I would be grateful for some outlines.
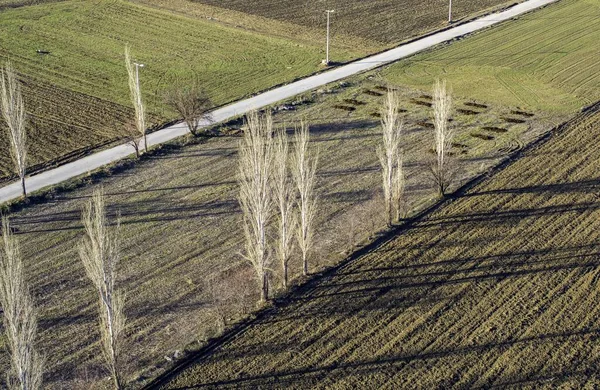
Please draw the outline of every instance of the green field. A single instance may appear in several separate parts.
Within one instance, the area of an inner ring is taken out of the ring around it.
[[[600,99],[600,62],[598,58],[598,43],[600,39],[600,3],[596,0],[564,0],[512,22],[454,43],[447,47],[418,55],[387,68],[382,75],[394,83],[427,89],[436,78],[445,78],[452,86],[456,94],[510,106],[521,106],[528,109],[561,112],[571,112]]]
[[[600,270],[598,247],[600,236],[599,177],[600,163],[596,141],[600,134],[600,112],[580,116],[546,143],[528,151],[514,163],[406,228],[403,232],[323,278],[318,278],[287,298],[174,378],[165,388],[428,388],[597,388],[600,384],[599,360]]]
[[[158,120],[173,117],[172,113],[165,111],[158,95],[177,77],[197,77],[217,105],[319,70],[323,50],[321,42],[309,44],[243,30],[205,19],[191,18],[118,0],[104,1],[66,1],[4,10],[0,14],[0,60],[10,59],[26,84],[26,104],[33,119],[40,118],[33,130],[37,145],[32,147],[31,164],[37,164],[83,147],[95,145],[123,134],[122,130],[110,125],[114,122],[121,124],[130,106],[123,52],[126,44],[130,44],[133,58],[146,64],[140,75],[141,83],[149,109]],[[10,170],[9,157],[3,154],[0,160],[0,176],[5,176]],[[338,50],[339,60],[347,60],[364,53]],[[38,49],[51,51],[49,55],[36,54]],[[4,145],[7,141],[2,133],[0,141]],[[104,118],[98,122],[98,111]],[[56,90],[53,97],[48,88]]]

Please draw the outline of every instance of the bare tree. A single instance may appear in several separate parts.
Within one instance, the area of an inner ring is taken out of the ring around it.
[[[115,389],[122,389],[122,383],[119,368],[122,347],[125,318],[123,311],[124,301],[124,295],[115,290],[116,268],[120,256],[118,241],[118,224],[116,230],[110,233],[105,210],[104,196],[102,190],[95,190],[91,200],[84,208],[82,218],[85,233],[80,246],[79,253],[87,274],[97,291],[99,300],[101,341],[102,348],[107,365],[112,377]]]
[[[133,63],[130,56],[129,47],[125,46],[125,61],[128,74],[128,82],[131,98],[135,112],[135,123],[140,137],[144,139],[144,149],[147,153],[148,148],[147,145],[147,139],[145,117],[145,108],[143,102],[139,82],[138,66]]]
[[[394,219],[399,220],[404,181],[401,163],[401,152],[400,147],[401,135],[403,124],[398,112],[398,105],[399,101],[397,92],[390,89],[387,94],[381,114],[381,124],[383,132],[382,143],[377,149],[377,154],[379,158],[382,169],[382,178],[386,215],[388,226],[392,225]]]
[[[313,244],[314,226],[314,218],[316,213],[317,199],[314,189],[315,185],[316,171],[318,158],[310,153],[309,148],[309,126],[304,122],[302,122],[299,129],[296,129],[294,136],[295,146],[292,161],[292,172],[298,192],[298,199],[297,204],[299,213],[298,218],[297,236],[300,249],[302,253],[303,271],[303,275],[308,275],[308,256]]]
[[[443,197],[451,181],[452,171],[449,159],[449,153],[452,146],[452,140],[455,132],[449,127],[449,120],[452,108],[452,98],[450,92],[447,90],[445,81],[441,82],[437,80],[433,88],[433,109],[434,137],[435,143],[434,147],[436,156],[435,160],[431,165],[431,169],[435,183],[438,189],[438,194]]]
[[[274,151],[272,133],[272,118],[270,114],[260,117],[255,111],[247,115],[247,127],[239,147],[239,179],[240,189],[239,200],[243,215],[243,225],[245,236],[245,251],[243,255],[253,266],[260,286],[260,301],[264,302],[268,297],[268,267],[271,256],[269,252],[267,233],[267,227],[273,213],[274,199],[272,192],[271,175],[271,169],[274,159]]]
[[[138,159],[140,156],[140,146],[142,139],[139,134],[135,120],[130,120],[124,123],[125,131],[125,136],[128,144],[132,146]]]
[[[1,94],[2,114],[7,124],[8,130],[8,137],[10,141],[11,153],[16,172],[19,176],[21,182],[22,194],[25,198],[26,194],[25,177],[26,171],[27,149],[26,118],[26,114],[21,92],[20,86],[15,73],[10,62],[7,62],[1,73],[1,85],[2,89]]]
[[[275,143],[275,150],[273,180],[274,193],[277,206],[278,222],[278,241],[276,247],[276,253],[282,268],[282,278],[284,290],[288,288],[288,265],[294,244],[294,232],[297,223],[297,219],[294,207],[294,202],[295,192],[293,186],[294,184],[289,175],[288,162],[289,150],[287,133],[284,127],[278,131]]]
[[[211,117],[208,110],[212,107],[212,103],[210,99],[197,81],[187,81],[186,83],[180,82],[175,83],[173,87],[169,88],[164,94],[163,98],[166,105],[170,107],[178,113],[186,124],[189,130],[192,135],[197,135],[198,128],[202,120],[210,121]]]
[[[10,389],[33,390],[41,388],[43,368],[43,359],[37,352],[34,347],[37,329],[36,311],[34,307],[33,301],[24,279],[23,266],[19,246],[11,231],[8,219],[3,217],[2,222],[3,250],[0,254],[0,301],[4,315],[4,325],[7,338],[7,342],[11,355],[11,363],[12,371],[8,376],[8,384]]]

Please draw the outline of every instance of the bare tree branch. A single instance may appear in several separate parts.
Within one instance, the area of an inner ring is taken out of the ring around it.
[[[122,389],[122,382],[119,367],[122,350],[123,334],[125,322],[125,317],[123,312],[124,296],[119,292],[115,290],[116,268],[120,256],[118,241],[118,225],[114,232],[109,232],[108,224],[105,212],[104,197],[102,190],[96,190],[90,202],[83,209],[82,222],[85,230],[85,234],[80,245],[79,253],[88,277],[98,292],[100,315],[101,344],[107,365],[113,379],[114,389]]]
[[[8,376],[8,384],[10,389],[33,390],[41,388],[43,368],[43,359],[37,352],[34,347],[37,330],[36,312],[33,301],[24,279],[23,266],[19,246],[11,231],[8,219],[3,217],[2,224],[3,249],[0,253],[0,301],[4,315],[4,325],[7,336],[7,341],[11,356],[11,363],[12,371]]]
[[[297,204],[299,213],[298,219],[297,236],[300,249],[302,253],[303,275],[308,275],[308,256],[313,244],[314,226],[314,218],[316,213],[317,199],[315,192],[315,181],[318,158],[309,152],[309,126],[304,122],[302,122],[300,128],[295,131],[294,138],[295,146],[292,161],[292,172],[298,192],[298,200]]]
[[[403,124],[398,112],[398,107],[399,99],[396,91],[389,89],[381,113],[381,124],[383,132],[382,143],[377,149],[377,153],[382,169],[382,179],[387,223],[390,227],[395,219],[398,220],[400,215],[401,200],[403,191],[403,181],[402,166],[396,164],[401,163],[400,148],[401,135]]]
[[[135,152],[137,158],[141,157],[140,156],[140,147],[142,139],[139,134],[135,120],[128,120],[124,125],[125,129],[126,139],[129,145],[131,145]]]
[[[26,171],[27,149],[26,118],[26,114],[21,92],[20,86],[15,73],[10,62],[7,62],[1,73],[1,78],[0,82],[1,88],[1,101],[2,115],[7,124],[8,130],[8,137],[10,141],[11,153],[16,172],[20,178],[23,196],[26,196],[25,177]]]
[[[277,205],[278,221],[278,240],[276,248],[276,253],[282,268],[283,289],[287,289],[289,280],[288,269],[288,265],[294,244],[293,240],[297,222],[297,217],[294,208],[294,202],[295,192],[292,184],[294,184],[289,175],[288,162],[289,153],[288,138],[284,127],[277,132],[277,137],[275,143],[275,151],[273,179],[273,183],[275,199]]]
[[[269,251],[267,239],[267,227],[273,213],[274,199],[272,192],[271,175],[271,169],[274,159],[274,151],[272,133],[272,119],[270,114],[260,117],[255,111],[247,115],[247,127],[239,147],[239,179],[240,189],[239,200],[243,215],[243,225],[245,236],[245,251],[244,256],[253,266],[259,283],[261,292],[260,299],[263,303],[268,297],[268,282],[267,273],[271,255]]]
[[[438,194],[443,198],[450,183],[452,174],[449,158],[449,153],[452,146],[452,140],[454,136],[454,132],[449,125],[449,120],[452,108],[452,98],[450,92],[447,91],[445,81],[441,82],[437,79],[433,89],[433,107],[434,139],[435,141],[434,148],[436,155],[436,159],[431,165],[431,169],[435,183],[438,189]]]
[[[192,80],[185,82],[180,81],[176,83],[164,93],[163,99],[166,104],[178,113],[186,124],[189,130],[192,135],[197,135],[198,127],[203,120],[210,121],[211,118],[209,113],[212,103],[208,96],[201,87],[198,81]]]

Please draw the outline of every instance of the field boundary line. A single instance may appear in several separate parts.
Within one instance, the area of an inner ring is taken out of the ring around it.
[[[452,193],[431,205],[387,231],[380,233],[378,237],[352,253],[336,265],[327,268],[317,273],[311,274],[309,278],[294,284],[286,294],[273,300],[270,306],[261,309],[250,317],[236,324],[222,335],[210,341],[204,346],[187,356],[146,385],[141,388],[147,390],[157,389],[166,384],[182,371],[207,357],[215,350],[241,334],[251,326],[277,313],[278,309],[292,302],[294,296],[310,293],[318,283],[343,270],[357,260],[375,250],[380,248],[424,219],[434,212],[444,208],[484,181],[493,177],[509,167],[526,154],[540,147],[572,125],[589,115],[600,111],[600,100],[584,108],[573,117],[547,131],[521,149],[515,151],[507,156],[487,171],[469,180]]]
[[[200,126],[205,127],[228,120],[265,107],[351,76],[378,68],[408,57],[436,46],[487,28],[546,6],[561,0],[526,0],[502,11],[494,13],[421,37],[390,50],[354,61],[342,66],[331,69],[267,91],[222,107],[211,112],[212,121],[203,121]],[[27,188],[30,193],[52,186],[118,161],[133,154],[133,149],[127,142],[115,147],[100,151],[36,175],[27,177]],[[148,146],[159,145],[189,133],[184,123],[179,123],[147,135]],[[20,182],[13,182],[0,188],[0,204],[21,198]]]

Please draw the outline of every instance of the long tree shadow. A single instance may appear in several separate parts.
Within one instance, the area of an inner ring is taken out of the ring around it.
[[[393,375],[401,368],[415,361],[431,361],[441,359],[460,359],[464,356],[471,354],[480,354],[496,350],[503,350],[514,346],[536,348],[544,344],[556,345],[583,338],[590,338],[597,339],[600,335],[600,329],[593,328],[535,335],[484,344],[449,348],[432,351],[417,351],[404,353],[396,355],[390,354],[378,357],[373,359],[347,363],[337,362],[332,364],[306,367],[290,370],[277,370],[261,375],[249,375],[245,372],[239,372],[235,378],[204,383],[186,387],[171,387],[172,390],[194,389],[201,388],[248,388],[300,386],[313,386],[321,379],[326,377],[330,380],[340,380],[350,375],[354,377],[375,374],[382,375],[386,372]],[[560,377],[564,377],[573,371],[577,371],[577,361],[569,363],[576,370],[566,369]],[[270,348],[264,348],[264,354],[269,355]],[[244,351],[240,350],[237,355],[244,356]],[[213,357],[223,359],[224,355]],[[600,372],[596,368],[595,373]]]

